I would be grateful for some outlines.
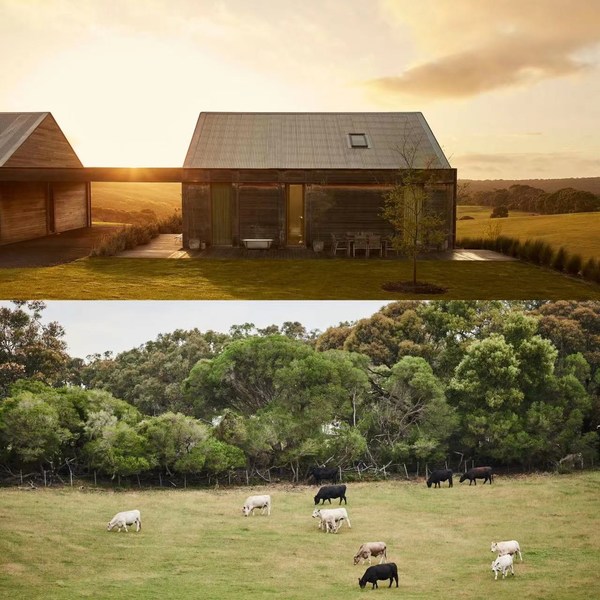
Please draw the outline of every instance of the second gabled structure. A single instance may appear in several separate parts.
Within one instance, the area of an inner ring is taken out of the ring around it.
[[[368,231],[384,235],[391,233],[391,225],[381,217],[384,193],[394,185],[403,169],[428,169],[434,174],[429,196],[437,212],[444,217],[447,229],[446,248],[454,245],[456,170],[452,169],[422,114],[415,113],[216,113],[201,113],[183,167],[201,170],[197,182],[182,184],[183,241],[186,248],[201,243],[228,246],[240,245],[243,239],[270,239],[283,247],[303,247],[318,239],[329,240],[332,234],[343,234],[349,231]]]

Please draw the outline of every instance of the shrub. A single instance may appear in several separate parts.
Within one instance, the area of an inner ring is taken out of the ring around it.
[[[92,249],[90,256],[113,256],[124,250],[132,249],[139,245],[147,244],[152,239],[158,235],[159,229],[157,223],[150,223],[148,224],[127,226],[116,232],[110,235],[105,236],[101,239],[99,244]]]
[[[552,268],[558,271],[562,272],[565,270],[566,264],[568,258],[568,254],[564,247],[560,247],[556,254],[552,263]]]
[[[568,274],[578,276],[583,266],[583,261],[581,255],[576,254],[570,256],[566,262],[565,269]]]
[[[600,263],[593,258],[589,258],[585,263],[582,269],[582,274],[583,278],[589,281],[595,281],[600,283]]]
[[[509,213],[508,208],[507,206],[498,206],[493,208],[493,210],[491,214],[491,218],[504,218],[508,217]]]
[[[465,215],[461,217],[460,216],[459,220],[474,220],[474,217],[467,215]]]
[[[182,216],[181,211],[177,210],[170,216],[162,219],[158,221],[159,233],[164,234],[170,233],[177,234],[182,233]]]

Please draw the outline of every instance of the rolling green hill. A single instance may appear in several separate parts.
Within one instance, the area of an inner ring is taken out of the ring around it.
[[[489,227],[498,227],[500,235],[517,238],[522,241],[529,239],[541,239],[556,247],[564,246],[567,251],[574,254],[579,254],[585,259],[592,257],[600,258],[600,212],[590,213],[577,213],[553,215],[533,215],[521,212],[511,211],[508,218],[490,219],[491,207],[458,206],[457,239],[468,237],[478,237],[485,236]],[[464,215],[472,216],[473,220],[460,220]]]

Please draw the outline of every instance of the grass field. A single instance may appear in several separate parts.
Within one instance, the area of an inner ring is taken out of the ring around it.
[[[144,183],[97,183],[92,183],[92,190],[93,206],[104,209],[111,209],[132,212],[150,209],[160,218],[172,215],[175,210],[181,210],[181,184],[175,183],[154,183],[150,184]]]
[[[529,239],[540,239],[547,242],[557,248],[563,245],[569,253],[579,254],[585,259],[592,257],[600,258],[600,212],[551,215],[536,215],[515,211],[511,211],[508,218],[490,220],[491,207],[458,206],[457,217],[467,215],[472,216],[473,220],[457,220],[457,238],[470,237],[479,237],[485,235],[485,228],[489,223],[500,224],[501,228],[501,235],[517,238],[522,241]]]
[[[106,258],[92,258],[54,267],[0,270],[0,299],[213,299],[271,300],[371,299],[387,299],[408,298],[412,296],[382,291],[381,286],[386,281],[411,280],[411,264],[405,261],[356,260],[189,260]],[[518,262],[473,262],[423,261],[419,263],[418,278],[446,287],[449,291],[435,298],[472,299],[600,299],[600,286],[572,279],[552,271]]]
[[[91,489],[22,491],[14,489],[0,489],[0,592],[6,598],[25,599],[119,598],[296,599],[345,599],[367,593],[393,597],[454,599],[591,598],[598,592],[598,558],[600,550],[598,503],[600,472],[588,472],[575,475],[549,476],[497,477],[493,486],[454,484],[454,488],[428,489],[424,483],[397,482],[348,484],[348,512],[353,528],[343,525],[337,535],[321,534],[312,516],[314,487],[283,486],[209,491],[133,491],[117,493]],[[366,567],[352,565],[352,558],[361,543],[382,540],[388,544],[388,560],[398,563],[401,589],[359,590],[357,579]],[[491,540],[518,539],[525,562],[515,562],[515,576],[493,581]],[[106,524],[116,511],[140,508],[144,525],[141,532],[106,532]],[[243,518],[240,507],[249,493],[272,493],[273,515]]]

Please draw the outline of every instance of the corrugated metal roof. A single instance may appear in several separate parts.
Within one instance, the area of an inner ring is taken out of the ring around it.
[[[402,156],[402,147],[415,150],[411,166],[415,168],[451,168],[421,112],[352,113],[224,113],[202,112],[199,118],[184,164],[187,168],[276,169],[395,169],[408,167]],[[349,140],[349,133],[365,133],[369,143],[369,148],[351,148]]]
[[[49,113],[47,112],[30,113],[16,112],[5,112],[0,114],[0,167],[6,162],[39,125]]]

